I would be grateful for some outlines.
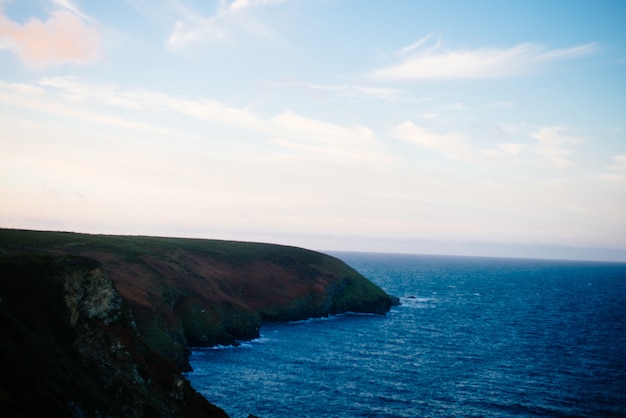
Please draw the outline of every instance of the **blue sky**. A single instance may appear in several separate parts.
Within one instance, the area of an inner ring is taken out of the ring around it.
[[[173,0],[113,0],[105,2],[70,0],[0,0],[0,225],[4,227],[102,233],[183,236],[273,242],[315,249],[626,260],[626,1],[436,1],[276,0],[197,1]]]

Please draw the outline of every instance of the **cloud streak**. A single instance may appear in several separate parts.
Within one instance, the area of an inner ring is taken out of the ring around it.
[[[102,40],[99,31],[87,25],[77,15],[65,10],[53,11],[48,20],[44,21],[32,19],[23,25],[10,21],[0,10],[0,47],[4,46],[14,52],[28,67],[38,70],[67,63],[87,64],[98,60],[102,53]]]
[[[472,79],[513,77],[533,73],[543,66],[558,60],[571,59],[589,54],[597,48],[595,42],[568,48],[551,49],[528,43],[520,44],[506,49],[496,48],[444,50],[439,43],[432,47],[425,48],[428,36],[413,44],[403,48],[399,51],[399,55],[407,57],[401,62],[369,72],[368,76],[373,79],[396,81],[439,79]]]

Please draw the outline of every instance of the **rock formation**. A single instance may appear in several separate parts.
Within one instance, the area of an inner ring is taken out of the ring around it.
[[[161,357],[140,340],[130,309],[101,268],[97,261],[80,257],[31,255],[9,256],[3,255],[0,259],[0,414],[4,417],[96,417],[104,416],[145,417],[179,417],[190,416],[227,417],[226,413],[208,402],[192,388],[172,363]]]

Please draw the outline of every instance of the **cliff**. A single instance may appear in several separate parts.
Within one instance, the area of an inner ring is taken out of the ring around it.
[[[199,403],[198,396],[178,372],[189,368],[187,358],[190,346],[210,346],[257,338],[262,321],[288,321],[352,311],[385,314],[396,300],[338,259],[316,252],[288,246],[226,241],[130,236],[113,236],[0,229],[0,263],[13,274],[3,275],[0,291],[3,319],[13,324],[17,334],[30,335],[28,349],[22,352],[16,344],[5,358],[18,360],[2,365],[21,364],[32,356],[41,357],[41,367],[49,371],[59,369],[52,364],[68,364],[67,376],[79,376],[84,364],[90,364],[90,374],[73,380],[78,382],[103,373],[101,369],[114,368],[115,372],[107,381],[111,390],[85,402],[66,401],[60,408],[76,405],[81,412],[85,405],[106,405],[109,398],[138,407],[139,416],[165,416],[168,407],[187,415],[212,405]],[[17,266],[31,272],[27,274],[36,289],[50,287],[50,292],[28,292],[29,287],[19,288],[21,274]],[[39,316],[56,320],[50,340],[40,340],[48,327],[36,322]],[[65,341],[63,345],[42,356],[38,354],[51,341]],[[129,385],[134,389],[127,392],[129,398],[117,398],[113,388],[124,388]],[[17,395],[5,391],[0,394],[0,403]],[[147,413],[145,408],[151,408],[164,414]],[[221,410],[214,408],[211,413],[220,416]],[[48,315],[47,308],[54,310],[54,315]],[[24,389],[33,382],[24,381]],[[13,370],[12,379],[20,374]],[[25,307],[37,305],[32,311]],[[116,379],[126,382],[113,384]]]
[[[2,255],[0,260],[0,414],[4,417],[36,417],[45,416],[68,417],[122,416],[127,417],[227,417],[225,413],[194,391],[172,363],[164,359],[139,339],[131,311],[97,261],[81,257],[28,255],[12,256]]]

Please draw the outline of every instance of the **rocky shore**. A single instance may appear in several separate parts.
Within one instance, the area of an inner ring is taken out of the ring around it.
[[[2,339],[0,406],[3,416],[70,416],[227,416],[222,410],[207,401],[191,388],[180,372],[189,370],[188,357],[190,347],[229,344],[258,337],[263,321],[290,321],[351,311],[385,314],[397,300],[338,259],[319,253],[294,247],[242,242],[129,236],[112,236],[0,229],[0,315]]]

